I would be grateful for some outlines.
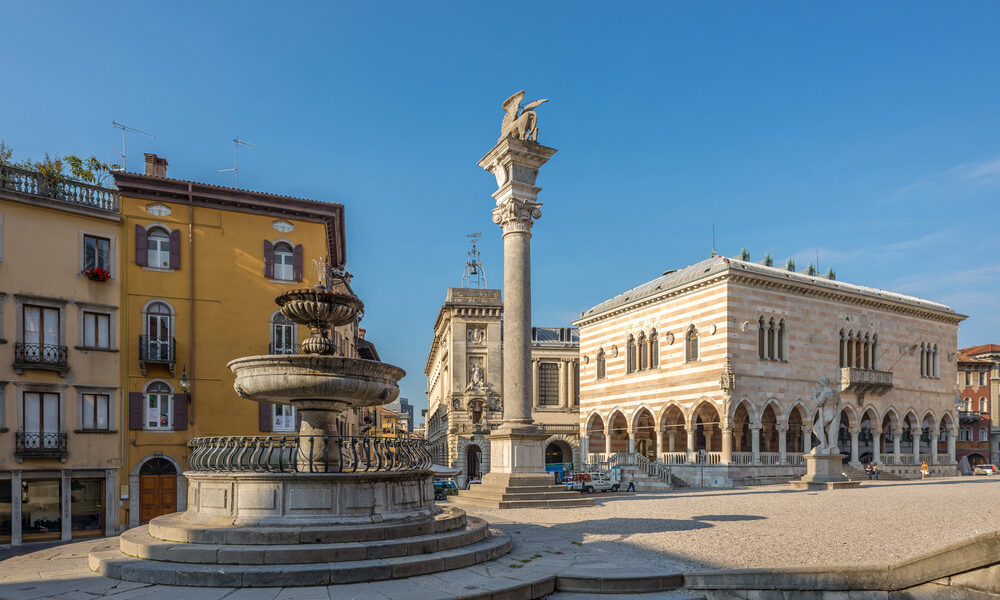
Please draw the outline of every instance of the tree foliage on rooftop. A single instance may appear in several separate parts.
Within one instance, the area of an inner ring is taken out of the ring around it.
[[[109,177],[112,171],[120,169],[118,164],[101,162],[94,154],[85,159],[75,155],[58,156],[52,157],[46,152],[42,161],[34,161],[30,158],[19,161],[12,161],[13,150],[0,139],[0,165],[9,165],[28,170],[39,172],[51,182],[74,181],[100,185]]]

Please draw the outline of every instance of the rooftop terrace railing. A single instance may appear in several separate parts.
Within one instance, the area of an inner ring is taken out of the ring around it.
[[[296,472],[343,473],[409,471],[429,468],[432,463],[426,440],[364,436],[312,435],[286,435],[282,436],[225,436],[194,438],[189,444],[192,449],[188,462],[191,470],[221,472]]]
[[[117,190],[70,180],[51,180],[41,173],[24,169],[10,165],[0,165],[0,190],[7,190],[22,194],[45,198],[80,206],[114,213],[118,213],[119,201],[119,194]]]

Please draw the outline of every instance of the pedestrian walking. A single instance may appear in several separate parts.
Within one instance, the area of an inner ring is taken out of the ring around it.
[[[921,478],[924,479],[928,477],[929,475],[929,467],[926,461],[922,462],[922,463],[920,471],[921,471]]]
[[[636,490],[634,482],[634,479],[630,476],[629,475],[628,482],[629,480],[628,486],[626,490],[626,492],[635,492]]]
[[[872,464],[870,463],[866,463],[865,467],[865,471],[867,475],[868,480],[872,480],[873,478],[873,471]]]
[[[880,469],[879,468],[877,464],[878,463],[872,463],[872,473],[874,480],[879,480]]]

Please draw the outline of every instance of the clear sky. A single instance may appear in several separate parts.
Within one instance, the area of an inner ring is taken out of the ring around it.
[[[756,261],[769,252],[780,263],[793,256],[801,269],[819,253],[820,268],[835,267],[840,280],[889,289],[946,303],[970,317],[961,326],[960,345],[1000,342],[1000,212],[996,205],[1000,187],[1000,6],[994,3],[888,2],[493,3],[449,2],[69,3],[0,1],[0,135],[21,159],[49,153],[95,154],[111,162],[121,141],[112,119],[155,133],[157,138],[129,137],[129,170],[139,170],[143,151],[167,157],[170,176],[232,186],[232,176],[215,170],[231,166],[233,136],[258,145],[240,154],[240,187],[345,204],[349,268],[367,309],[364,324],[383,358],[408,370],[401,393],[421,408],[426,405],[424,368],[434,321],[448,287],[460,285],[469,232],[483,232],[481,248],[491,288],[503,282],[500,231],[490,220],[495,179],[475,165],[499,136],[502,100],[519,89],[551,101],[539,108],[540,142],[560,150],[540,174],[542,213],[532,238],[534,324],[560,327],[603,299],[711,254],[713,223],[719,252],[734,256],[745,246]]]

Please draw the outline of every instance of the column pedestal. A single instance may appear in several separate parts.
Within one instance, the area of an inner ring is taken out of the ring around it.
[[[807,469],[806,475],[800,479],[790,482],[791,488],[799,490],[826,490],[854,488],[860,486],[861,482],[848,480],[843,474],[842,456],[838,454],[830,456],[806,454],[805,458]]]

